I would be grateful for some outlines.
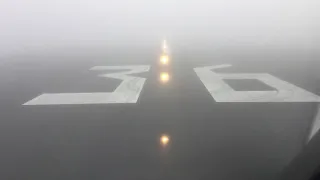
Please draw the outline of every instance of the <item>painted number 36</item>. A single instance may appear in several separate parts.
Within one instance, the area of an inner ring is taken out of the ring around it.
[[[320,102],[320,97],[314,94],[292,84],[265,73],[217,73],[212,70],[220,68],[226,68],[232,66],[228,64],[222,64],[224,65],[202,67],[194,68],[194,70],[200,79],[215,101],[220,102]],[[146,65],[136,65],[134,66],[96,66],[91,68],[90,70],[98,71],[109,70],[125,70],[122,72],[116,72],[98,75],[101,77],[118,79],[122,80],[121,84],[116,88],[114,92],[103,92],[81,93],[44,93],[25,103],[22,105],[47,105],[70,104],[98,104],[121,103],[136,103],[138,100],[146,79],[140,77],[132,76],[132,74],[140,73],[149,71],[150,66]],[[256,79],[276,89],[273,91],[236,91],[230,87],[227,83],[224,82],[224,79]]]

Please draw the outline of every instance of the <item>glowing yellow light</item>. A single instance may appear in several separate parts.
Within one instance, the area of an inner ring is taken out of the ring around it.
[[[163,42],[163,49],[167,49],[167,44],[165,39]]]
[[[170,140],[169,136],[165,135],[162,135],[160,139],[161,144],[164,146],[166,146],[168,144]]]
[[[167,40],[163,40],[162,46],[162,50],[165,54],[166,52],[167,54],[168,48],[166,41]]]
[[[166,72],[162,72],[160,75],[160,80],[165,83],[168,81],[169,81],[170,78],[168,73]]]
[[[168,64],[169,60],[168,56],[166,55],[162,55],[160,59],[160,62],[165,65]]]

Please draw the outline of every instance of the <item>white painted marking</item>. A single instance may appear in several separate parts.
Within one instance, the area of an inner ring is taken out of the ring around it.
[[[316,114],[315,116],[315,120],[314,118],[310,134],[309,135],[309,141],[312,139],[315,134],[319,131],[320,127],[320,105],[318,105],[318,109]]]
[[[292,84],[285,81],[279,79],[269,74],[265,73],[218,73],[211,71],[215,69],[230,67],[230,64],[224,64],[216,66],[211,66],[194,68],[194,70],[211,95],[215,101],[220,102],[320,102],[320,97],[314,94]],[[223,81],[223,79],[256,79],[278,90],[275,91],[236,91]]]
[[[90,70],[127,70],[124,72],[117,72],[99,75],[101,77],[120,79],[123,80],[114,92],[105,92],[83,93],[56,93],[52,94],[46,93],[39,96],[23,104],[24,105],[48,105],[71,104],[97,104],[120,103],[136,103],[140,95],[142,89],[145,82],[146,78],[130,76],[128,75],[131,74],[145,72],[149,71],[150,67],[149,65],[138,65],[134,66],[96,66],[91,68]]]

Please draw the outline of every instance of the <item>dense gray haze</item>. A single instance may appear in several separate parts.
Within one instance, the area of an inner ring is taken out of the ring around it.
[[[318,8],[319,0],[214,0],[210,1],[192,0],[160,0],[156,1],[140,0],[133,1],[129,0],[106,1],[98,0],[1,0],[0,5],[0,51],[1,55],[14,54],[30,51],[36,52],[58,48],[73,47],[103,47],[112,46],[116,47],[129,46],[143,47],[156,44],[165,36],[171,45],[189,47],[196,49],[236,49],[253,50],[253,48],[261,50],[272,49],[298,50],[312,52],[318,52],[320,45],[320,24]]]
[[[279,180],[283,172],[295,178],[300,178],[291,174],[299,174],[309,178],[318,167],[320,161],[318,157],[320,120],[319,110],[320,94],[320,0],[156,0],[0,0],[0,180],[14,179],[51,180],[150,180],[158,179],[173,180]],[[302,151],[311,152],[307,157],[300,155]],[[163,39],[167,39],[168,48],[164,48]]]

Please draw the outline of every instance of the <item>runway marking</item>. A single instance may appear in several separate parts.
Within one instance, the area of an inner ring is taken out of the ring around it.
[[[45,93],[23,104],[24,105],[49,105],[72,104],[98,104],[121,103],[136,103],[140,95],[142,89],[145,82],[146,78],[130,76],[128,75],[131,74],[145,72],[149,71],[150,67],[149,65],[137,65],[133,66],[96,66],[91,68],[90,70],[98,71],[105,70],[127,70],[123,72],[117,72],[98,75],[101,77],[119,79],[123,80],[114,92],[104,92],[82,93],[55,93],[53,94]]]
[[[319,131],[320,127],[320,105],[318,105],[318,108],[314,119],[312,125],[311,130],[309,136],[309,140],[308,138],[309,142],[318,131]]]
[[[279,79],[269,74],[265,73],[216,73],[211,70],[222,68],[227,68],[233,65],[227,64],[221,64],[223,65],[200,67],[194,68],[194,70],[200,79],[215,101],[220,102],[320,102],[320,97],[314,94],[292,84],[288,82]],[[255,79],[260,81],[276,89],[276,91],[236,91],[223,81],[223,79]]]

